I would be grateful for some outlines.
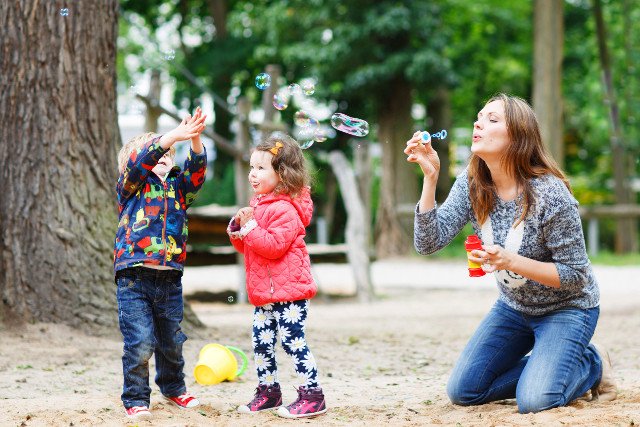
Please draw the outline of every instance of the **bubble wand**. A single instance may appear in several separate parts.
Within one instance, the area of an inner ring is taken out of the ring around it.
[[[441,141],[445,139],[447,136],[447,131],[443,129],[439,132],[432,134],[431,134],[427,131],[423,131],[421,134],[421,143],[424,144],[428,144],[431,139],[432,138],[436,138],[441,140]]]

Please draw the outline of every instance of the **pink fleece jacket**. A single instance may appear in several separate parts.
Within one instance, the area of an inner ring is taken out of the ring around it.
[[[260,306],[273,302],[292,301],[312,298],[317,293],[317,288],[313,280],[310,268],[310,261],[305,242],[305,227],[309,225],[313,210],[313,205],[308,188],[304,188],[300,195],[293,200],[289,195],[271,193],[253,197],[250,204],[254,209],[254,217],[238,230],[233,227],[233,218],[227,231],[234,247],[245,256],[246,283],[248,298],[253,305]]]

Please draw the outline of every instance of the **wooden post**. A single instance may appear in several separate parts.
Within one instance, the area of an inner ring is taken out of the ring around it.
[[[147,105],[145,117],[145,131],[157,133],[158,131],[158,121],[162,111],[158,108],[160,104],[161,85],[162,87],[160,70],[154,68],[151,72],[149,92],[147,97],[150,101]]]
[[[265,67],[265,72],[271,76],[271,85],[263,91],[262,104],[262,108],[264,115],[263,121],[260,127],[261,131],[261,138],[264,140],[273,130],[283,130],[287,128],[281,124],[275,124],[274,120],[276,112],[277,111],[273,105],[273,96],[278,90],[278,82],[280,79],[281,73],[281,69],[280,65],[270,64]]]
[[[372,225],[371,218],[371,185],[372,173],[370,149],[370,145],[366,142],[362,144],[353,144],[354,154],[354,161],[355,175],[357,180],[358,192],[363,204],[364,223],[368,231]],[[371,253],[372,246],[371,233],[367,232],[366,248],[368,253]]]
[[[236,205],[239,207],[247,206],[249,201],[248,164],[245,157],[236,157],[234,160],[234,177],[236,197]],[[245,152],[249,154],[250,143],[249,122],[249,114],[251,110],[251,105],[249,100],[245,97],[241,97],[238,101],[238,109],[239,131],[237,136],[236,147],[239,152]],[[244,258],[243,254],[237,253],[237,263],[240,267],[240,277],[236,297],[238,303],[243,303],[247,302],[246,287],[246,276],[244,266]]]
[[[371,278],[370,262],[368,248],[370,226],[365,221],[365,210],[359,194],[354,171],[342,152],[335,150],[329,153],[329,162],[337,178],[347,213],[346,234],[345,238],[347,246],[347,257],[354,273],[358,297],[359,301],[371,301],[374,293]]]

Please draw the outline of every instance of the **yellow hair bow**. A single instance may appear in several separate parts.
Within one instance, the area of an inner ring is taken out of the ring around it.
[[[275,157],[278,153],[279,149],[283,147],[283,144],[279,141],[275,143],[274,147],[270,148],[269,150]]]

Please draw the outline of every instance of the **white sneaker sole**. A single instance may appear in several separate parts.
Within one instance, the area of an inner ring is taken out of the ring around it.
[[[299,415],[295,414],[291,414],[285,407],[280,407],[276,412],[278,416],[289,419],[308,418],[315,417],[323,414],[327,412],[327,408],[324,409],[324,410],[313,413]]]

